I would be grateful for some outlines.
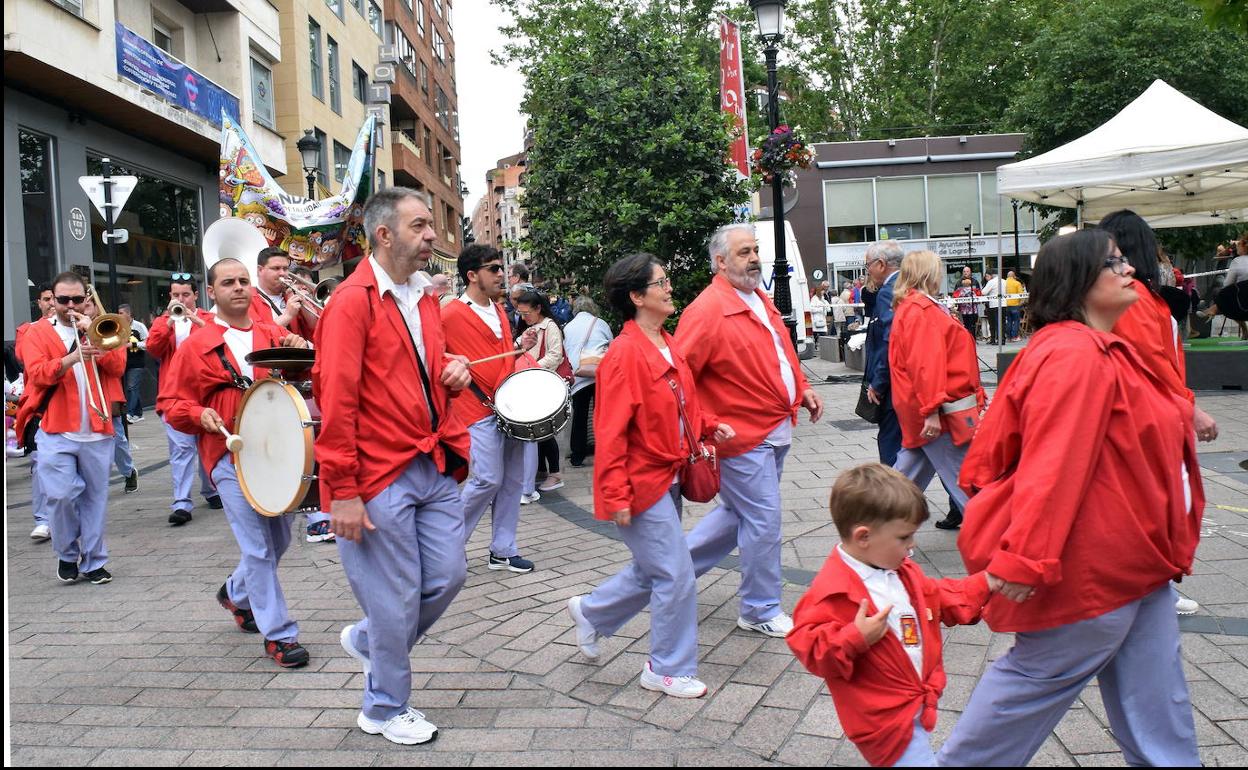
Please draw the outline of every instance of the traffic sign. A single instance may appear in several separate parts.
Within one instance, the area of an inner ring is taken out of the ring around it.
[[[138,182],[137,176],[111,176],[108,180],[112,182],[109,208],[118,213],[124,206]],[[104,177],[100,176],[81,176],[78,181],[99,213],[107,219],[109,215],[105,210]]]

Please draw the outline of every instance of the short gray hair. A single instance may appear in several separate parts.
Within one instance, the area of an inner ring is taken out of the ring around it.
[[[736,222],[717,228],[711,236],[708,246],[708,254],[710,261],[710,268],[712,273],[717,273],[718,269],[716,255],[727,255],[729,233],[738,230],[745,231],[752,236],[756,235],[754,223]]]
[[[572,305],[574,313],[586,312],[596,317],[600,316],[600,310],[595,301],[589,295],[581,294],[574,298]]]
[[[895,240],[885,240],[871,243],[866,249],[865,262],[869,264],[878,259],[883,260],[888,267],[899,269],[904,258],[904,254],[901,244]]]
[[[376,230],[383,225],[392,230],[396,229],[397,206],[401,201],[411,198],[418,200],[432,213],[432,202],[428,194],[409,187],[393,186],[377,192],[367,200],[364,210],[364,226],[370,247],[375,246]]]

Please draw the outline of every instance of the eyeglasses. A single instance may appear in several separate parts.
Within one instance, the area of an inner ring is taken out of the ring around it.
[[[58,303],[63,305],[76,304],[80,304],[86,301],[87,297],[83,295],[65,296],[67,295],[58,295],[54,297]]]
[[[1122,256],[1107,258],[1104,263],[1104,267],[1109,268],[1115,275],[1126,275],[1127,271],[1130,266],[1129,260]]]
[[[487,265],[482,265],[477,271],[488,271],[495,274],[501,273],[504,269],[503,265],[499,264],[491,264]]]
[[[647,287],[656,286],[662,288],[670,288],[672,284],[670,278],[665,277],[655,281],[649,282],[644,285]]]
[[[186,280],[188,281],[192,279],[192,275],[190,273],[182,272],[176,272],[171,274],[171,279],[176,281],[181,280]]]

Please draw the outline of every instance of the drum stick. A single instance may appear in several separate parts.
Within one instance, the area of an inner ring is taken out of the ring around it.
[[[220,426],[217,430],[225,437],[227,450],[233,453],[239,452],[243,447],[243,441],[240,435],[230,433],[224,426]]]
[[[468,367],[487,362],[507,357],[512,357],[520,355],[528,351],[519,349],[518,349],[516,350],[510,351],[471,361],[467,363]]]

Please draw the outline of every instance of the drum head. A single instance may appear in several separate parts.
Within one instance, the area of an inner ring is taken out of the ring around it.
[[[546,369],[532,368],[514,373],[506,378],[496,391],[494,401],[498,414],[509,421],[520,423],[531,423],[546,419],[558,413],[568,400],[568,386],[562,377]]]
[[[251,364],[271,369],[286,371],[298,371],[305,370],[313,366],[315,359],[315,351],[311,349],[305,349],[285,347],[277,347],[253,351],[245,356],[246,361]]]
[[[237,432],[243,439],[243,449],[234,458],[240,486],[244,495],[257,512],[267,516],[277,516],[292,510],[303,500],[312,482],[304,479],[313,474],[313,452],[314,432],[308,410],[302,397],[292,385],[276,379],[264,379],[254,383],[243,397],[237,422]]]

